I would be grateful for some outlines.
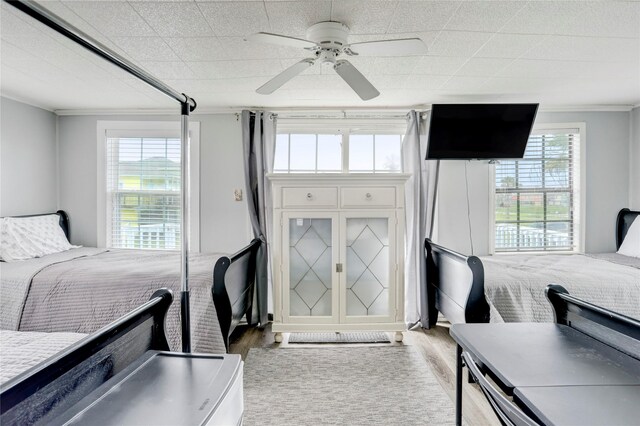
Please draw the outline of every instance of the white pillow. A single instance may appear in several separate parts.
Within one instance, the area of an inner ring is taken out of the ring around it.
[[[75,247],[69,243],[59,223],[59,215],[52,215],[17,218],[6,217],[2,219],[0,234],[0,255],[4,261],[9,262],[28,259],[68,250]]]
[[[636,218],[629,228],[625,237],[617,253],[628,256],[640,258],[640,217],[636,217]]]

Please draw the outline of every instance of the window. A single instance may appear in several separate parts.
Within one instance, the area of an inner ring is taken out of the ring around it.
[[[402,117],[368,117],[328,118],[280,118],[278,122],[274,161],[274,173],[402,173],[401,149],[403,136],[406,129],[406,119]]]
[[[180,165],[181,147],[179,138],[117,138],[107,138],[107,194],[110,210],[107,214],[110,219],[107,225],[110,247],[121,248],[175,249],[180,248],[181,200],[181,169]]]
[[[382,134],[352,134],[349,139],[349,172],[401,172],[401,155],[402,135],[396,134],[392,135]]]
[[[580,169],[579,152],[581,131],[577,129],[552,129],[548,130],[534,130],[529,140],[522,160],[502,160],[495,166],[495,207],[494,211],[495,235],[495,252],[553,251],[577,251],[581,249],[580,233],[580,199]]]
[[[401,146],[403,137],[400,133],[390,134],[340,134],[282,133],[277,135],[276,142],[274,166],[274,173],[294,173],[298,172],[311,173],[401,173]],[[348,157],[348,162],[343,161]]]
[[[135,128],[127,129],[102,129],[102,153],[104,153],[102,174],[103,212],[99,226],[103,237],[98,245],[115,248],[178,250],[181,244],[181,146],[178,127],[173,123],[158,124],[160,129],[151,127],[151,123],[126,123]],[[191,122],[191,194],[198,194],[197,178],[194,180],[194,153],[197,153],[197,143],[194,151],[194,127],[200,127]],[[191,228],[199,228],[192,218],[197,217],[197,210],[193,212],[196,197],[191,196]],[[136,127],[149,126],[149,131]],[[190,241],[190,246],[196,247],[200,246]]]
[[[278,134],[276,140],[276,144],[274,164],[274,172],[341,172],[342,168],[342,135],[336,134]]]

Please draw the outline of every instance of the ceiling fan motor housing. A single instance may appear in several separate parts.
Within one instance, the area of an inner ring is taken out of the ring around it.
[[[306,34],[306,38],[314,42],[323,50],[334,50],[339,51],[348,44],[349,29],[346,25],[339,22],[328,21],[318,23],[308,28]]]

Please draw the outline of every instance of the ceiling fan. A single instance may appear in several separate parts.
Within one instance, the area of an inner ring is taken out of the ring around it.
[[[381,94],[347,59],[340,59],[341,55],[352,56],[399,56],[422,55],[427,53],[427,47],[421,39],[415,38],[382,40],[348,44],[349,28],[341,22],[328,21],[318,23],[308,28],[306,34],[307,39],[301,39],[272,33],[260,32],[247,37],[247,41],[282,45],[286,46],[303,48],[309,51],[314,56],[302,60],[283,71],[255,91],[260,94],[270,94],[303,71],[319,62],[324,66],[333,68],[336,72],[358,95],[363,100],[370,100]]]

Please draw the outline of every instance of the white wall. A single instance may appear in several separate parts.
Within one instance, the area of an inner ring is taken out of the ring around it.
[[[630,208],[634,210],[640,210],[640,105],[631,111],[631,134],[630,157]]]
[[[245,194],[242,155],[241,126],[234,114],[194,115],[190,119],[200,122],[200,237],[201,250],[205,252],[233,252],[249,242],[251,238],[246,202],[234,202],[233,189],[242,189]],[[70,213],[72,242],[95,247],[97,236],[97,136],[97,120],[126,121],[179,121],[179,116],[110,116],[60,116],[59,121],[60,207]]]
[[[0,216],[6,216],[50,212],[56,210],[57,189],[56,156],[56,117],[54,113],[5,98],[0,98]]]
[[[539,113],[535,124],[586,122],[586,140],[584,147],[586,151],[586,224],[585,249],[588,252],[598,252],[615,251],[614,229],[617,212],[629,204],[630,178],[629,145],[630,141],[630,112],[581,112],[577,113]],[[438,204],[438,242],[457,251],[467,254],[471,253],[467,215],[464,168],[465,161],[443,161],[441,167]],[[489,223],[490,199],[490,166],[485,162],[473,161],[467,162],[471,211],[470,215],[474,249],[475,255],[484,255],[490,252],[489,244],[491,228]]]

